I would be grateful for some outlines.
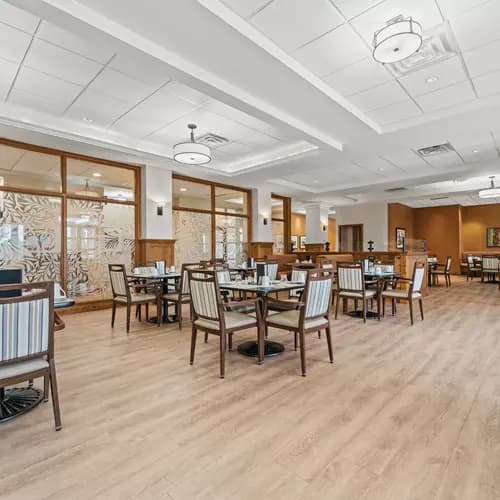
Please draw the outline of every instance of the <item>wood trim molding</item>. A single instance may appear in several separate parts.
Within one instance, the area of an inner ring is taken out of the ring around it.
[[[168,267],[169,266],[175,265],[175,239],[138,239],[136,243],[136,265],[151,263],[157,260],[165,260]]]
[[[264,258],[272,255],[273,247],[273,242],[252,242],[248,244],[248,253],[250,257],[255,258]]]

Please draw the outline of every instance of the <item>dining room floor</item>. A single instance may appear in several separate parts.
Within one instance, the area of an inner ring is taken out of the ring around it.
[[[118,311],[115,329],[110,328],[110,310],[65,315],[66,329],[56,334],[56,357],[63,423],[61,432],[54,431],[51,403],[43,403],[31,412],[0,427],[0,499],[62,499],[228,499],[341,500],[366,499],[458,499],[477,500],[500,499],[500,292],[497,285],[470,282],[454,277],[452,288],[433,287],[424,303],[426,318],[410,327],[407,305],[399,305],[398,316],[364,322],[344,315],[332,324],[336,363],[329,364],[325,336],[307,335],[308,376],[300,377],[299,354],[293,350],[293,335],[271,329],[270,338],[285,343],[285,353],[260,365],[234,351],[227,356],[226,379],[218,378],[218,339],[212,336],[205,345],[200,334],[194,366],[189,365],[190,322],[180,332],[175,324],[158,327],[133,320],[130,336],[125,333],[125,311]],[[235,343],[254,338],[252,330],[235,335]]]

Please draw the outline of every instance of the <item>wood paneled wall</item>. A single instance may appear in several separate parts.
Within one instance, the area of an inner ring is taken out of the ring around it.
[[[175,240],[171,239],[140,239],[137,241],[136,256],[136,264],[142,264],[151,263],[157,260],[165,260],[168,267],[169,266],[175,265],[175,257],[174,253],[175,249]]]
[[[396,228],[402,228],[406,229],[406,238],[409,240],[416,239],[416,233],[415,229],[416,225],[416,218],[415,209],[399,203],[392,203],[388,205],[388,250],[392,251],[396,251]]]
[[[490,248],[486,247],[486,231],[488,227],[500,227],[500,203],[493,205],[469,206],[462,208],[462,227],[463,251],[466,252],[480,253],[484,251],[485,253],[493,251],[500,253],[500,249]]]
[[[291,220],[291,234],[299,236],[302,235],[306,235],[306,217],[302,214],[292,213]],[[328,218],[328,241],[330,244],[330,250],[332,251],[336,249],[337,235],[337,224],[335,218]]]

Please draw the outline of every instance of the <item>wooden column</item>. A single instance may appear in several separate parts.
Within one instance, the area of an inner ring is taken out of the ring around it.
[[[250,242],[248,248],[249,256],[255,259],[263,258],[271,256],[273,251],[273,242]]]
[[[136,247],[136,264],[144,264],[153,262],[157,260],[165,260],[168,267],[175,264],[175,239],[138,239]]]

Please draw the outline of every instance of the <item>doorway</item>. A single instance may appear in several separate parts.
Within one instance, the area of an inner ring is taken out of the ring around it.
[[[363,251],[363,224],[353,224],[349,225],[339,225],[339,251],[344,252],[359,252]]]

